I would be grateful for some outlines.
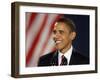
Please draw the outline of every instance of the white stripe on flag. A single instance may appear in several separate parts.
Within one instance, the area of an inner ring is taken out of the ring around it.
[[[40,28],[42,23],[45,16],[45,14],[38,14],[36,17],[35,21],[32,23],[31,27],[28,32],[26,42],[26,56],[28,52],[32,44],[32,43],[34,40]],[[32,13],[27,13],[30,14]]]
[[[29,62],[27,66],[30,67],[37,66],[37,63],[40,56],[48,53],[51,52],[54,47],[54,46],[53,42],[52,37],[49,33],[53,23],[54,23],[55,20],[58,16],[58,14],[49,14],[48,13],[48,18],[47,19],[44,27],[45,27],[42,31],[38,42],[37,43],[35,48],[33,52]],[[45,15],[47,15],[47,14],[43,14],[39,13],[38,14],[34,22],[32,23],[31,28],[28,32],[26,40],[26,53],[28,56],[28,53],[32,45],[32,43],[37,35],[41,26],[44,19]],[[47,37],[48,38],[49,38],[47,43],[46,40],[47,42]],[[43,49],[44,47],[42,46],[45,46],[45,49]],[[28,15],[30,14],[32,13],[28,13]]]

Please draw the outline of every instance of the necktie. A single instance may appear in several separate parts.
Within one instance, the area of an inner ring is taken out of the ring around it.
[[[61,57],[61,64],[59,65],[67,65],[67,63],[68,65],[67,60],[63,54]]]

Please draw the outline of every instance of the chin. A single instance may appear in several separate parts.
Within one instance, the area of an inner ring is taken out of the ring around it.
[[[61,51],[62,50],[61,46],[56,46],[56,49]]]

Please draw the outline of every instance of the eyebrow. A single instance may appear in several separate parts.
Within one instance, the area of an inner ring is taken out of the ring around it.
[[[64,30],[57,30],[60,32],[64,32]]]
[[[62,33],[63,32],[65,31],[63,30],[58,30],[58,31]],[[53,33],[56,33],[57,31],[57,30],[53,30]]]

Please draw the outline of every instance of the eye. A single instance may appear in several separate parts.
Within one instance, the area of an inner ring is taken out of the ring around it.
[[[65,32],[63,30],[59,30],[59,33],[62,34]]]

